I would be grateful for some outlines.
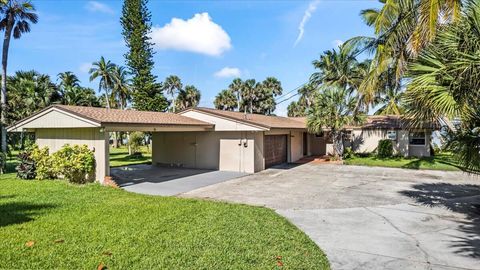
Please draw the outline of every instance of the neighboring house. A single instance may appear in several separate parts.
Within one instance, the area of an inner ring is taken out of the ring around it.
[[[8,128],[9,132],[31,131],[35,133],[37,143],[40,147],[48,146],[53,153],[65,144],[85,144],[95,151],[96,165],[96,179],[102,181],[109,173],[109,132],[120,131],[143,131],[152,133],[152,163],[157,165],[253,173],[278,164],[296,161],[307,155],[327,155],[331,146],[325,136],[307,133],[305,119],[261,115],[202,108],[188,109],[177,114],[167,113],[85,107],[54,105],[16,123]],[[398,118],[394,122],[392,117],[370,117],[363,127],[346,127],[350,134],[348,139],[356,151],[369,152],[375,149],[379,139],[391,137],[396,143],[396,150],[403,155],[429,156],[429,129],[415,131],[402,129]]]
[[[364,124],[359,126],[349,126],[345,127],[345,146],[350,147],[357,153],[369,153],[375,151],[380,140],[385,139],[389,139],[393,141],[395,155],[396,154],[407,157],[410,156],[422,157],[431,155],[431,148],[430,144],[432,132],[439,128],[433,124],[424,124],[419,128],[409,128],[409,123],[400,116],[389,115],[385,116],[376,115],[374,116],[368,116]],[[310,144],[310,148],[309,155],[324,155],[333,153],[333,146],[330,139],[322,134],[309,134]],[[302,121],[306,121],[306,118],[298,118]]]

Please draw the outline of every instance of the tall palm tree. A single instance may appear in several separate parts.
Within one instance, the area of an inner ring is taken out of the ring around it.
[[[238,105],[238,100],[236,96],[231,90],[232,89],[226,89],[217,94],[214,101],[214,105],[216,109],[223,110],[234,111],[235,109]]]
[[[121,66],[115,66],[113,70],[113,78],[114,78],[112,91],[112,95],[119,105],[122,110],[126,108],[129,101],[131,101],[131,80],[129,77],[129,73],[125,67]]]
[[[243,85],[244,84],[242,80],[239,78],[235,78],[229,86],[229,90],[234,94],[236,95],[237,102],[237,106],[238,110],[240,110],[241,104],[241,100]]]
[[[375,37],[355,37],[345,43],[351,46],[359,48],[360,52],[367,51],[374,53],[374,57],[371,63],[368,75],[363,81],[360,87],[360,91],[367,103],[373,103],[379,90],[384,89],[381,84],[385,82],[378,79],[385,78],[390,80],[389,84],[398,90],[401,88],[401,81],[407,68],[408,62],[416,58],[425,47],[434,40],[438,29],[442,28],[447,24],[458,20],[463,0],[378,0],[383,6],[379,9],[365,9],[360,13],[366,24],[374,28]],[[394,76],[382,76],[385,72]]]
[[[440,121],[444,119],[460,118],[460,122],[452,131],[449,138],[451,149],[456,156],[460,164],[468,171],[480,172],[480,131],[479,127],[480,121],[480,72],[480,57],[478,53],[480,49],[480,3],[474,0],[467,1],[459,21],[444,28],[431,45],[426,48],[410,66],[407,74],[411,81],[407,87],[406,95],[407,115],[419,124],[425,121]]]
[[[356,58],[357,51],[353,46],[341,45],[338,50],[334,49],[326,51],[321,55],[319,59],[312,62],[313,66],[320,71],[313,73],[309,82],[315,86],[318,86],[322,84],[336,85],[351,91],[356,90],[363,78],[357,73],[359,63]]]
[[[194,86],[190,85],[186,85],[184,89],[180,90],[176,100],[177,105],[176,105],[178,109],[183,110],[187,108],[196,107],[197,107],[200,101],[201,95],[200,91]]]
[[[404,111],[403,103],[404,91],[400,91],[395,88],[388,88],[386,93],[379,97],[377,102],[382,106],[376,110],[375,115],[403,115]]]
[[[164,89],[167,93],[171,95],[172,99],[171,100],[172,107],[172,111],[175,112],[175,94],[179,92],[183,87],[183,85],[180,78],[179,77],[175,75],[171,75],[165,79],[165,81],[163,85]]]
[[[36,24],[38,21],[38,16],[35,12],[35,8],[29,1],[17,0],[9,0],[0,2],[0,14],[3,15],[0,21],[0,31],[5,31],[3,44],[2,57],[2,73],[0,107],[1,111],[1,145],[2,153],[6,155],[7,148],[6,131],[5,127],[7,104],[7,70],[9,47],[12,34],[15,39],[19,39],[22,35],[22,34],[30,32],[30,24]]]
[[[98,78],[99,78],[99,86],[98,90],[100,93],[104,91],[106,102],[106,106],[109,110],[111,103],[110,105],[111,97],[108,90],[111,90],[115,84],[115,74],[114,76],[115,65],[110,61],[105,61],[105,58],[102,56],[99,61],[92,64],[93,67],[89,70],[90,76],[90,82]]]

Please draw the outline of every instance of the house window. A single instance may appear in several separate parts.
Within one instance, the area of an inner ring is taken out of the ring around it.
[[[387,137],[389,140],[396,141],[397,139],[397,132],[394,130],[389,130],[391,131],[387,131]]]
[[[409,144],[412,145],[425,145],[426,143],[426,137],[424,132],[411,132],[409,138]]]

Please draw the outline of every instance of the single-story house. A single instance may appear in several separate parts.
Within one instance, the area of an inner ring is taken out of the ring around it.
[[[96,179],[100,181],[110,174],[109,157],[109,132],[124,131],[143,131],[152,133],[152,164],[157,165],[254,173],[278,164],[296,161],[306,156],[328,154],[331,148],[331,143],[325,134],[308,134],[306,127],[306,119],[241,113],[204,108],[192,108],[176,113],[149,112],[141,111],[58,105],[53,105],[8,127],[7,132],[34,132],[39,147],[48,146],[51,152],[58,150],[65,144],[85,144],[95,151],[96,165]],[[399,117],[389,116],[370,116],[365,125],[358,127],[347,127],[347,142],[358,152],[371,152],[376,148],[378,140],[386,138],[394,140],[396,151],[403,155],[430,156],[430,136],[432,129],[428,127],[418,130],[409,130],[404,128]]]

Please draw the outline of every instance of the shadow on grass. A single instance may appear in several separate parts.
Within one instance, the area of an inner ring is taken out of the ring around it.
[[[421,204],[430,207],[444,207],[454,212],[464,214],[466,218],[463,220],[458,220],[459,225],[458,230],[463,233],[463,236],[454,236],[455,240],[452,241],[451,246],[455,251],[455,253],[475,258],[480,258],[480,186],[476,185],[464,184],[457,185],[446,183],[430,183],[426,184],[420,184],[414,185],[412,190],[400,191],[401,194],[414,199]]]
[[[49,204],[35,204],[23,202],[9,202],[11,203],[0,204],[0,227],[28,222],[34,220],[34,217],[39,215],[48,209],[56,207],[55,205]]]

